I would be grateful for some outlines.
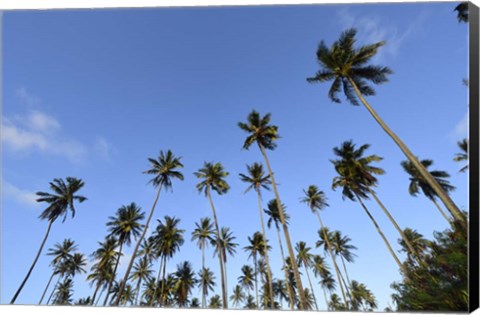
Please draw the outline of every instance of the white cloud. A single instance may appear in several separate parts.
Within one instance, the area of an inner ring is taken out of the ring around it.
[[[464,115],[462,119],[457,123],[453,131],[451,132],[451,136],[452,140],[457,141],[460,139],[467,138],[468,136],[469,127],[468,110]]]
[[[393,25],[392,23],[377,16],[356,16],[347,8],[346,8],[339,11],[339,22],[344,29],[352,28],[356,28],[358,32],[357,35],[358,42],[362,44],[369,44],[382,41],[386,41],[386,45],[380,49],[376,55],[371,60],[376,63],[383,62],[385,58],[395,58],[404,43],[421,30],[424,22],[427,17],[426,13],[422,12],[409,22],[408,27],[400,30],[398,26]]]
[[[81,162],[85,157],[87,152],[87,148],[79,142],[66,136],[62,133],[57,132],[61,129],[60,123],[53,117],[39,111],[30,111],[26,116],[17,115],[12,119],[6,117],[2,120],[1,129],[1,142],[10,150],[17,153],[42,152],[40,153],[66,157],[66,158],[75,163]]]
[[[23,205],[31,207],[37,206],[39,204],[35,201],[37,197],[35,193],[30,191],[19,188],[10,183],[3,180],[2,183],[2,196],[5,198],[10,198],[18,202]]]
[[[97,137],[94,143],[93,147],[96,153],[102,158],[106,160],[110,160],[112,156],[116,151],[112,144],[108,142],[105,138],[101,137]]]
[[[40,104],[41,100],[40,98],[28,92],[25,87],[21,87],[21,88],[17,90],[15,94],[16,94],[17,98],[21,101],[21,103],[31,107],[35,106]]]

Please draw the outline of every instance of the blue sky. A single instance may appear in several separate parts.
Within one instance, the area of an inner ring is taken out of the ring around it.
[[[457,172],[461,166],[451,160],[458,150],[455,142],[467,135],[467,89],[461,82],[467,75],[468,25],[457,23],[452,3],[419,3],[415,4],[339,5],[213,8],[27,11],[3,13],[2,210],[1,303],[8,303],[31,263],[48,225],[37,217],[45,206],[34,201],[36,191],[48,191],[48,183],[54,178],[72,176],[81,178],[87,183],[81,193],[89,200],[78,205],[76,218],[55,222],[44,251],[66,238],[74,239],[83,253],[90,254],[107,233],[105,222],[121,206],[134,201],[146,212],[150,210],[155,192],[142,172],[148,168],[147,157],[157,157],[160,150],[170,149],[183,158],[185,181],[173,183],[173,192],[161,195],[154,217],[159,219],[166,215],[179,217],[187,239],[179,254],[168,263],[167,270],[173,271],[178,263],[189,259],[197,270],[202,266],[200,252],[190,238],[196,221],[212,214],[208,202],[195,188],[197,180],[193,174],[206,161],[220,161],[230,173],[228,179],[231,189],[225,196],[213,196],[220,225],[230,227],[240,244],[235,258],[228,261],[230,293],[248,257],[242,248],[253,233],[260,229],[256,199],[253,193],[244,194],[245,186],[238,178],[238,173],[246,173],[245,165],[262,159],[257,149],[241,150],[245,134],[236,126],[254,108],[262,114],[270,112],[281,136],[277,150],[269,153],[282,198],[291,217],[291,235],[293,242],[306,241],[316,254],[324,254],[313,246],[317,238],[318,223],[307,207],[299,202],[303,189],[313,183],[325,192],[331,206],[321,214],[327,226],[348,235],[358,249],[356,262],[348,266],[351,278],[366,284],[377,297],[380,311],[390,302],[390,284],[400,278],[395,262],[359,204],[342,200],[340,191],[331,191],[333,147],[351,138],[357,144],[371,143],[370,151],[385,158],[379,165],[387,171],[379,180],[378,195],[402,227],[412,227],[431,239],[433,231],[446,229],[447,225],[432,203],[422,196],[414,198],[407,194],[408,178],[399,165],[404,156],[363,107],[331,103],[327,96],[329,85],[310,85],[304,79],[319,70],[314,56],[318,44],[323,38],[329,46],[346,28],[357,27],[359,43],[388,41],[372,62],[389,66],[394,72],[387,84],[376,87],[377,95],[368,99],[381,116],[419,157],[435,159],[434,169],[446,170],[457,189],[451,196],[460,208],[467,208],[467,174]],[[36,304],[50,275],[49,258],[42,254],[30,279],[18,299],[17,303]],[[388,220],[373,201],[366,202],[396,250],[396,233]],[[267,232],[273,246],[271,257],[274,276],[281,277],[279,254],[275,232]],[[88,296],[93,292],[82,275],[75,278],[75,299]],[[218,271],[218,259],[208,259],[207,266]],[[322,292],[316,290],[319,307],[325,309]],[[265,202],[274,194],[264,193]]]

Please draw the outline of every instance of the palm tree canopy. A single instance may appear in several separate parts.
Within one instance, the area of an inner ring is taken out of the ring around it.
[[[266,190],[270,190],[269,185],[271,184],[270,175],[266,175],[263,168],[263,164],[256,162],[251,165],[247,165],[248,175],[240,173],[239,175],[241,180],[249,185],[245,192],[245,193],[253,188],[256,192],[260,193],[260,187]]]
[[[198,281],[193,270],[191,263],[187,261],[185,261],[177,265],[177,269],[174,274],[175,280],[175,288],[177,299],[178,305],[182,306],[186,306],[188,301],[188,297],[192,290],[196,285]]]
[[[295,249],[297,253],[297,259],[299,267],[303,265],[307,268],[309,268],[311,264],[313,259],[313,255],[310,252],[311,248],[307,246],[307,244],[303,241],[301,241],[296,244]]]
[[[320,228],[317,233],[318,233],[319,239],[316,243],[316,247],[318,248],[323,246],[325,252],[329,251],[328,250],[327,239],[325,238],[328,238],[328,243],[332,244],[333,240],[333,235],[334,233],[330,231],[328,227],[322,227],[324,228]]]
[[[148,282],[152,277],[153,270],[151,269],[152,265],[147,256],[143,256],[142,258],[137,261],[133,267],[133,270],[129,277],[130,280],[136,281],[140,280],[140,279],[145,282]]]
[[[462,2],[456,6],[454,10],[455,11],[457,11],[457,18],[459,22],[461,22],[468,23],[469,19],[468,2]]]
[[[329,98],[336,103],[341,102],[337,94],[343,92],[349,102],[353,105],[359,105],[358,101],[353,88],[349,80],[353,80],[362,95],[369,96],[375,94],[375,90],[368,84],[368,81],[375,84],[381,84],[389,81],[387,77],[393,71],[387,67],[372,65],[366,65],[370,60],[385,43],[384,41],[379,42],[363,46],[358,48],[354,48],[356,40],[356,29],[352,28],[343,32],[338,40],[329,48],[322,39],[319,45],[316,54],[318,63],[321,69],[312,77],[307,78],[307,82],[312,83],[322,83],[328,81],[333,81],[328,94]]]
[[[106,224],[109,229],[110,234],[118,237],[120,243],[130,245],[132,236],[135,240],[139,236],[144,225],[139,222],[144,219],[146,213],[140,212],[141,208],[137,206],[133,201],[131,204],[124,206],[120,207],[117,211],[115,217],[111,216],[109,218],[110,221]]]
[[[303,190],[305,197],[301,198],[300,201],[307,204],[314,213],[317,210],[321,210],[328,206],[327,199],[324,192],[319,190],[317,186],[313,185],[310,185],[307,190]]]
[[[468,161],[468,141],[465,137],[462,141],[457,142],[457,144],[461,151],[460,153],[455,154],[454,161],[459,162],[464,161]],[[460,169],[460,172],[463,172],[467,170],[468,168],[468,164],[466,165]]]
[[[216,284],[215,281],[215,276],[213,272],[208,268],[204,268],[198,272],[198,277],[199,281],[198,282],[198,286],[203,289],[203,293],[204,293],[206,297],[210,291],[213,291]]]
[[[61,243],[56,243],[53,248],[49,249],[47,253],[47,255],[55,257],[52,260],[51,265],[54,266],[58,264],[58,263],[71,257],[71,253],[77,249],[77,244],[76,246],[75,242],[70,239],[66,239],[60,244]]]
[[[205,191],[204,192],[206,196],[208,191],[212,189],[220,195],[226,193],[230,188],[229,184],[223,179],[229,175],[229,173],[225,171],[221,163],[219,162],[215,163],[211,162],[204,162],[204,166],[193,174],[198,178],[203,180],[196,185],[199,192]]]
[[[192,237],[191,240],[193,241],[197,240],[197,245],[200,249],[203,245],[202,244],[208,245],[208,242],[212,241],[215,233],[214,226],[210,219],[211,218],[206,217],[200,219],[200,224],[196,222],[195,225],[196,227],[192,233]]]
[[[266,240],[264,240],[263,235],[263,234],[258,231],[254,233],[253,237],[248,237],[248,240],[250,244],[244,247],[244,251],[250,252],[249,253],[249,258],[259,254],[264,257],[266,250],[270,250],[271,246],[268,245]]]
[[[165,215],[163,223],[161,220],[157,220],[159,224],[158,225],[152,235],[157,252],[157,256],[161,256],[171,258],[175,253],[179,251],[184,242],[183,234],[185,230],[179,228],[180,219],[174,217],[166,216]]]
[[[351,240],[348,236],[343,236],[341,232],[337,230],[336,229],[333,233],[332,237],[331,244],[336,255],[338,255],[342,256],[345,260],[349,262],[353,262],[356,256],[352,251],[357,249],[355,246],[350,244]]]
[[[219,241],[220,245],[220,248],[223,254],[223,260],[227,262],[227,255],[228,253],[231,257],[232,256],[236,253],[236,248],[239,244],[234,242],[236,238],[230,230],[230,228],[226,227],[222,227],[220,231],[220,239],[218,240],[215,234],[211,241],[211,244],[214,250],[214,255],[218,254],[218,248],[217,244]]]
[[[88,198],[75,194],[84,186],[84,182],[80,179],[72,177],[67,177],[66,182],[62,179],[56,178],[50,183],[50,187],[54,194],[43,192],[37,192],[36,195],[40,197],[35,201],[40,202],[46,202],[50,205],[39,215],[40,220],[47,219],[53,223],[58,217],[63,215],[63,222],[65,221],[68,213],[69,208],[73,219],[75,215],[74,201],[83,202]]]
[[[222,301],[219,295],[215,295],[210,299],[209,303],[208,308],[218,309],[221,308],[222,304]]]
[[[270,228],[273,222],[278,229],[281,223],[280,216],[280,215],[277,202],[276,203],[276,199],[273,199],[269,201],[267,205],[267,209],[264,209],[264,211],[268,216],[267,226]],[[286,206],[283,204],[281,204],[282,209],[285,222],[288,225],[290,217],[286,211]]]
[[[408,191],[413,196],[417,196],[420,190],[420,188],[425,196],[431,200],[434,200],[437,195],[433,189],[418,171],[411,161],[401,161],[401,165],[406,172],[410,175],[410,183]],[[455,190],[455,187],[450,184],[445,178],[449,178],[450,176],[447,172],[443,171],[428,171],[440,185],[444,191],[448,193]],[[425,159],[419,162],[427,169],[433,164],[433,160]]]
[[[260,115],[257,111],[253,110],[247,117],[247,123],[238,122],[239,128],[250,134],[246,139],[243,146],[244,149],[248,150],[251,145],[256,142],[258,145],[270,150],[274,150],[276,147],[275,141],[281,137],[278,134],[278,127],[274,125],[269,125],[271,118],[271,114],[269,113],[262,117]]]
[[[239,282],[239,283],[243,288],[250,289],[248,290],[253,289],[254,285],[254,271],[252,267],[248,265],[243,265],[241,269],[241,275],[237,278]]]
[[[246,297],[245,294],[242,289],[242,286],[241,286],[237,284],[234,288],[233,290],[233,294],[230,296],[230,300],[233,302],[234,306],[236,306],[240,303],[244,301]]]
[[[183,180],[184,178],[183,174],[176,169],[183,168],[183,164],[181,162],[181,157],[175,157],[171,150],[169,150],[166,153],[162,150],[156,160],[152,158],[147,158],[151,164],[151,168],[143,173],[145,174],[154,175],[154,178],[149,181],[156,187],[163,187],[167,189],[172,189],[172,179],[176,178],[177,179]]]
[[[88,264],[84,255],[80,253],[75,253],[68,259],[67,260],[67,264],[69,271],[69,275],[73,276],[77,273],[84,273],[87,271],[82,267],[84,267]]]
[[[97,242],[101,246],[91,254],[94,259],[98,261],[99,270],[108,265],[112,265],[116,260],[119,254],[116,250],[118,244],[118,240],[113,236],[107,236],[104,242]]]
[[[376,185],[378,181],[375,175],[381,175],[385,173],[383,169],[371,165],[372,162],[378,162],[384,159],[376,155],[372,155],[364,156],[365,151],[371,146],[369,144],[365,144],[356,149],[356,145],[350,140],[342,143],[340,147],[336,147],[332,150],[338,159],[331,161],[338,175],[333,179],[332,188],[334,190],[340,186],[342,189],[342,198],[347,198],[351,200],[356,200],[355,195],[368,200],[368,187]]]

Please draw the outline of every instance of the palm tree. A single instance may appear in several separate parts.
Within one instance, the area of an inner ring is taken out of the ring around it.
[[[328,302],[326,292],[327,288],[323,284],[324,279],[331,275],[330,274],[329,268],[325,261],[323,257],[319,255],[313,255],[312,260],[312,267],[314,274],[315,277],[320,277],[322,290],[323,291],[326,305],[328,308]]]
[[[122,252],[123,244],[130,246],[132,237],[136,240],[143,226],[140,222],[145,216],[145,212],[140,212],[141,208],[137,206],[133,201],[131,204],[121,206],[117,211],[115,217],[111,216],[106,224],[109,229],[110,235],[117,237],[119,246],[118,255],[113,271],[112,279],[110,281],[108,285],[107,292],[103,305],[105,306],[108,300],[109,294],[112,284],[115,279]]]
[[[173,257],[180,249],[184,242],[183,234],[185,230],[179,228],[180,219],[174,217],[166,216],[164,218],[165,223],[160,220],[157,220],[159,223],[156,229],[152,235],[153,241],[158,252],[161,262],[157,277],[157,282],[159,281],[160,271],[163,265],[163,271],[161,292],[165,291],[163,286],[164,286],[166,282],[166,268],[167,260]],[[162,304],[166,302],[163,299]]]
[[[47,229],[46,233],[35,258],[25,277],[10,302],[10,304],[14,304],[16,300],[30,276],[36,264],[48,237],[52,224],[61,216],[63,216],[62,224],[65,221],[70,210],[73,219],[75,212],[74,201],[81,203],[88,199],[87,198],[76,194],[84,185],[84,182],[80,179],[72,177],[67,177],[66,182],[62,179],[55,178],[50,184],[50,187],[54,194],[43,192],[39,192],[35,193],[40,197],[35,201],[40,202],[45,202],[49,204],[47,208],[40,214],[39,218],[43,220],[47,219],[49,223]]]
[[[348,284],[351,285],[350,279],[346,267],[345,260],[350,263],[354,262],[354,257],[357,256],[351,252],[358,248],[348,243],[352,240],[347,236],[342,236],[341,232],[337,230],[333,232],[332,241],[333,248],[335,252],[335,255],[340,256],[347,280]]]
[[[304,290],[305,298],[304,296],[306,303],[306,310],[313,310],[314,300],[314,298],[312,294],[308,288],[305,288]]]
[[[262,205],[261,188],[266,190],[270,190],[269,186],[271,183],[269,175],[265,175],[262,163],[254,163],[251,165],[247,165],[248,175],[243,174],[239,174],[241,180],[249,185],[246,190],[245,193],[252,189],[257,193],[257,197],[260,220],[262,230],[263,238],[267,240],[264,223],[262,209]],[[273,293],[272,280],[271,269],[269,261],[268,250],[265,253],[265,258],[267,266],[267,277],[270,300],[273,301]]]
[[[183,168],[183,164],[180,162],[181,157],[175,157],[171,150],[169,150],[165,153],[161,150],[158,159],[148,158],[148,159],[151,164],[151,168],[143,173],[155,176],[150,181],[154,187],[157,187],[157,193],[150,212],[141,234],[133,251],[132,256],[126,270],[125,275],[120,284],[119,293],[114,305],[118,306],[131,269],[137,254],[138,249],[144,238],[147,231],[157,203],[162,187],[167,191],[172,189],[172,180],[175,179],[184,180],[184,175],[176,169]]]
[[[455,11],[457,11],[457,18],[459,22],[461,22],[468,23],[469,19],[469,17],[468,2],[462,2],[456,6],[454,10]]]
[[[314,304],[317,311],[319,310],[314,291],[313,287],[309,273],[309,268],[313,267],[312,266],[313,255],[310,252],[311,248],[307,246],[305,242],[301,241],[296,244],[296,245],[295,249],[297,253],[297,257],[298,265],[300,268],[303,264],[310,286],[310,288],[313,299]]]
[[[333,102],[340,103],[340,99],[337,96],[339,92],[343,91],[348,101],[354,105],[359,105],[358,98],[373,117],[386,133],[390,136],[405,155],[436,193],[451,213],[453,217],[462,222],[466,222],[459,209],[435,179],[425,168],[405,144],[387,125],[378,115],[364,97],[374,95],[376,91],[369,85],[368,81],[378,85],[388,81],[387,76],[393,72],[387,67],[367,65],[370,60],[385,43],[384,41],[354,49],[356,30],[352,28],[347,30],[341,34],[340,38],[329,49],[323,41],[321,41],[316,54],[318,62],[321,68],[314,77],[306,78],[309,83],[321,83],[332,80],[334,81],[329,91],[329,97]]]
[[[461,141],[457,142],[458,147],[460,148],[461,152],[456,154],[454,158],[454,161],[459,162],[466,161],[468,162],[468,140],[465,138]],[[465,172],[468,168],[468,163],[467,164],[458,171],[460,172]]]
[[[234,293],[230,296],[230,300],[233,302],[233,306],[237,309],[238,305],[244,301],[246,297],[242,289],[242,286],[238,284],[234,287],[233,292]]]
[[[224,305],[224,303],[222,303],[222,301],[219,295],[215,295],[210,299],[209,303],[208,308],[214,309],[218,309],[221,308],[222,304]]]
[[[351,284],[352,306],[352,310],[358,311],[360,306],[363,306],[363,311],[373,311],[373,309],[377,307],[376,300],[374,296],[371,292],[365,285],[354,280],[353,279]]]
[[[425,260],[426,252],[430,244],[430,241],[426,240],[423,235],[419,233],[415,230],[409,228],[404,229],[404,233],[409,241],[415,249],[416,253],[419,255],[422,260]],[[402,248],[400,251],[407,253],[407,260],[410,265],[415,264],[411,252],[407,248],[404,241],[400,238],[398,241]]]
[[[201,249],[202,253],[202,270],[205,270],[205,253],[204,255],[206,245],[211,241],[213,236],[215,232],[214,227],[210,221],[210,218],[207,217],[200,219],[200,223],[195,223],[196,227],[192,233],[192,241],[197,240],[197,246]],[[206,308],[206,295],[202,293],[202,308]],[[205,292],[205,288],[202,287],[202,292]]]
[[[218,248],[217,243],[219,243],[222,254],[225,278],[225,286],[228,294],[228,283],[227,274],[228,276],[227,267],[227,254],[233,257],[236,252],[236,247],[239,245],[233,241],[237,238],[233,234],[228,227],[222,227],[220,231],[220,240],[215,237],[211,241],[211,243],[214,248],[214,255],[218,255]]]
[[[73,256],[72,255],[70,259],[67,259],[68,269],[68,276],[72,277],[73,278],[77,273],[82,274],[82,273],[86,273],[86,270],[82,267],[86,267],[87,263],[84,255],[80,253],[74,253]]]
[[[437,194],[433,188],[421,177],[419,172],[414,168],[413,164],[408,161],[402,161],[401,164],[404,170],[410,175],[410,179],[409,192],[411,196],[417,196],[420,190],[428,199],[432,201],[444,218],[450,223],[452,222],[452,219],[444,212],[440,206],[436,201]],[[455,187],[451,185],[445,178],[451,177],[447,172],[435,170],[429,172],[442,187],[444,191],[449,192],[454,191]],[[422,165],[427,169],[433,164],[433,160],[425,159],[421,161]]]
[[[198,274],[199,280],[199,284],[201,288],[202,294],[202,308],[206,308],[206,299],[208,296],[209,292],[214,290],[215,282],[215,277],[213,272],[208,268],[202,268],[202,269]]]
[[[334,294],[331,295],[331,297],[329,305],[328,305],[330,310],[335,310],[333,311],[341,310],[345,310],[344,305],[342,304],[338,295],[334,293]]]
[[[402,271],[406,274],[405,268],[401,263],[377,222],[363,202],[362,199],[368,199],[369,187],[367,187],[375,182],[376,178],[370,174],[374,172],[375,168],[371,166],[368,166],[369,162],[376,160],[365,156],[363,165],[366,167],[360,169],[357,157],[361,156],[368,147],[368,145],[362,146],[359,150],[355,150],[354,145],[349,141],[345,141],[340,148],[335,147],[334,152],[340,159],[331,161],[338,175],[333,179],[332,188],[334,190],[339,187],[342,188],[342,199],[348,198],[352,201],[358,200],[367,215],[374,225],[377,231],[385,243],[390,253]],[[369,171],[362,171],[366,169]]]
[[[238,277],[239,285],[247,290],[247,296],[250,296],[250,290],[254,288],[254,279],[255,277],[254,272],[251,266],[247,265],[243,265],[241,269],[242,274]]]
[[[66,278],[58,287],[56,291],[54,299],[53,304],[58,305],[71,305],[72,303],[72,294],[73,282],[71,278]]]
[[[264,211],[269,217],[267,225],[269,229],[273,223],[276,227],[277,237],[279,242],[279,246],[282,259],[282,264],[283,264],[282,268],[285,274],[285,279],[288,280],[289,277],[285,263],[286,261],[283,249],[280,233],[280,227],[281,223],[279,211],[277,204],[275,199],[273,199],[268,202],[267,207]],[[294,306],[294,294],[292,289],[287,281],[286,283],[289,300],[289,304],[292,311]],[[285,211],[286,207],[283,203],[282,205],[282,209],[285,222],[288,225],[290,217]]]
[[[245,304],[244,309],[257,309],[257,305],[254,300],[254,297],[252,295],[248,295],[246,299],[246,303]]]
[[[306,203],[312,212],[316,214],[319,221],[321,227],[321,231],[325,232],[326,230],[320,215],[320,211],[328,207],[327,199],[324,192],[318,189],[318,187],[314,185],[310,185],[307,190],[303,190],[305,195],[301,200],[301,202]],[[345,307],[348,308],[348,304],[344,289],[342,283],[340,279],[340,271],[336,262],[335,256],[332,252],[332,247],[326,234],[323,236],[326,242],[325,246],[332,260],[337,276],[341,291],[344,301]]]
[[[274,125],[269,125],[271,117],[269,113],[262,117],[261,118],[259,113],[254,110],[247,116],[247,123],[238,122],[238,127],[249,134],[244,143],[243,148],[248,150],[252,144],[256,143],[258,146],[264,158],[269,174],[272,186],[279,211],[280,221],[282,225],[290,259],[291,259],[293,271],[299,292],[300,300],[300,309],[304,309],[305,300],[305,296],[303,293],[303,288],[300,277],[298,267],[295,260],[295,256],[288,228],[283,213],[282,205],[274,176],[268,157],[266,153],[266,149],[270,150],[274,150],[277,146],[275,142],[279,138],[278,127]]]
[[[175,287],[177,304],[181,307],[184,307],[188,305],[188,297],[198,281],[195,276],[195,272],[194,272],[190,262],[185,261],[177,265],[177,270],[174,274],[175,280]]]
[[[143,240],[142,244],[138,252],[138,256],[141,256],[146,257],[149,262],[153,262],[155,258],[156,254],[155,241],[152,236],[148,238]]]
[[[44,297],[49,287],[49,286],[55,275],[59,274],[59,265],[66,261],[72,256],[71,252],[76,250],[77,246],[73,240],[69,239],[65,239],[62,244],[56,243],[53,248],[49,249],[47,255],[54,257],[50,264],[53,268],[52,274],[46,286],[39,302],[39,306],[41,304]],[[58,278],[57,285],[60,280],[60,278]]]
[[[374,175],[381,175],[385,173],[383,169],[371,165],[372,162],[378,162],[384,159],[376,155],[372,155],[364,156],[365,151],[371,146],[368,144],[364,144],[357,149],[351,140],[343,142],[340,148],[334,148],[334,152],[340,159],[342,161],[337,163],[343,163],[345,168],[350,168],[348,172],[352,172],[357,176],[359,181],[363,181],[364,186],[368,192],[376,201],[388,218],[414,255],[415,255],[414,249],[411,245],[396,221],[381,201],[372,187],[377,185],[378,180]]]
[[[220,231],[215,209],[211,195],[211,191],[212,189],[220,195],[227,193],[231,186],[223,179],[229,175],[229,173],[225,171],[221,163],[205,162],[203,167],[193,174],[202,181],[195,186],[199,192],[204,192],[206,197],[209,199],[213,214],[217,240],[220,239]],[[226,286],[226,277],[224,270],[222,255],[218,255],[219,260],[222,288],[222,300],[224,309],[228,309],[228,298]],[[221,253],[220,242],[217,242],[217,249],[218,253]]]
[[[258,272],[258,255],[265,256],[265,252],[269,251],[270,246],[268,246],[266,241],[263,237],[263,234],[259,232],[255,232],[253,237],[247,237],[250,244],[244,247],[245,251],[249,252],[249,258],[252,257],[254,261],[254,270],[255,268],[254,276],[256,296],[256,304],[259,305],[258,296],[258,278],[257,280]]]
[[[200,307],[200,303],[198,299],[198,298],[195,297],[193,298],[192,299],[189,306],[191,308],[198,308]]]
[[[273,282],[273,284],[274,296],[278,297],[278,299],[280,303],[280,309],[283,309],[283,300],[288,301],[289,297],[288,295],[288,291],[286,281],[285,281],[281,279],[277,279],[277,280]]]
[[[153,270],[151,268],[151,264],[147,256],[142,256],[142,258],[134,265],[132,275],[131,273],[130,279],[133,281],[137,281],[137,285],[135,291],[136,299],[134,304],[139,305],[140,289],[142,281],[146,282],[150,280],[152,277]]]
[[[114,236],[108,235],[104,242],[97,242],[101,246],[91,254],[92,258],[97,261],[91,268],[91,274],[86,278],[93,283],[97,284],[94,292],[92,296],[91,303],[95,303],[97,293],[101,286],[105,288],[108,287],[110,280],[113,276],[113,265],[114,265],[119,253],[115,250],[118,246],[118,241]]]

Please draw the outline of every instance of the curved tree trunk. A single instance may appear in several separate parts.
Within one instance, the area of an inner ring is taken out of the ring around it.
[[[348,286],[351,286],[351,282],[348,274],[345,262],[343,256],[340,255],[340,256],[342,263],[345,273],[345,275],[347,280]]]
[[[26,276],[10,302],[10,304],[14,304],[18,296],[22,290],[27,281],[31,274],[37,262],[45,244],[49,234],[53,221],[49,221],[49,222],[46,233],[40,247],[34,260]]]
[[[160,276],[163,264],[163,260],[164,259],[160,258],[160,263],[156,279],[155,284],[155,286],[154,291],[152,295],[152,299],[150,301],[149,306],[153,306],[154,302],[155,302],[157,290],[158,288],[158,284],[160,280]]]
[[[90,302],[90,305],[93,305],[95,301],[96,297],[96,296],[101,285],[101,281],[98,281],[94,292],[92,296],[92,298]],[[48,305],[48,302],[47,303]]]
[[[273,308],[273,300],[274,302],[273,293],[272,277],[271,270],[269,261],[269,257],[267,245],[267,240],[264,223],[262,210],[260,189],[259,191],[257,188],[257,195],[259,211],[261,225],[263,237],[266,245],[265,248],[265,259],[267,266],[267,272],[269,292],[270,299],[272,304],[271,305],[272,310]]]
[[[306,272],[312,294],[314,301],[315,306],[317,311],[319,310],[316,298],[313,287],[310,277],[307,265],[305,264],[305,260],[304,263],[304,268]]]
[[[48,289],[51,282],[55,275],[55,272],[52,272],[52,274],[44,290],[40,300],[38,304],[41,305],[43,299]]]
[[[254,272],[255,284],[256,302],[257,308],[259,308],[258,294],[258,290],[257,271],[257,263],[256,254],[254,254]]]
[[[99,302],[102,296],[105,291],[105,286],[101,291],[99,296],[95,304],[96,307]]]
[[[155,208],[156,205],[160,195],[161,190],[161,186],[159,186],[152,208],[145,224],[145,226],[141,235],[138,240],[136,245],[134,249],[128,266],[123,279],[120,283],[119,288],[118,296],[114,302],[113,304],[114,306],[118,306],[125,287],[127,281],[132,267],[137,254],[138,249],[140,245],[143,240],[148,229],[149,224],[154,212]]]
[[[398,232],[410,251],[417,259],[417,261],[423,265],[425,268],[427,264],[423,261],[415,250],[410,242],[407,238],[403,231],[398,225],[397,223],[375,193],[367,184],[366,186],[367,188],[370,193],[374,198],[379,205],[390,220]],[[442,210],[442,214],[444,214],[443,212]]]
[[[376,221],[371,214],[359,196],[355,193],[355,195],[357,199],[360,203],[363,208],[372,222],[380,235],[384,241],[389,251],[402,271],[404,275],[408,275],[407,274],[404,264],[403,266],[393,250],[389,242],[386,238]]]
[[[394,141],[405,155],[414,165],[421,175],[433,189],[445,205],[455,219],[466,224],[466,222],[461,212],[454,202],[451,199],[438,182],[426,169],[403,142],[385,123],[378,115],[362,95],[353,79],[349,77],[348,79],[362,103],[366,107],[369,112],[385,131]]]
[[[166,274],[166,267],[167,259],[166,255],[164,255],[163,260],[163,264],[162,279],[161,294],[161,306],[164,306],[166,301],[165,299],[166,297],[165,292]]]
[[[335,256],[332,251],[332,247],[329,240],[328,236],[325,231],[325,227],[318,211],[315,211],[316,214],[321,226],[327,247],[327,249],[334,265],[335,270],[337,275],[338,282],[340,286],[341,291],[344,301],[345,308],[348,309],[348,303],[344,288],[341,279],[341,274],[338,265],[337,265]]]
[[[46,305],[50,305],[49,304],[55,292],[56,287],[57,287],[60,282],[60,281],[62,278],[63,277],[59,277],[47,301]]]
[[[205,240],[203,239],[201,243],[202,257],[202,277],[205,270],[205,257],[204,253],[205,249]],[[205,288],[205,284],[203,280],[202,282],[202,308],[205,308],[206,306],[206,299]]]
[[[105,299],[103,303],[103,306],[106,306],[113,282],[115,279],[120,259],[122,254],[123,242],[124,241],[120,240],[120,246],[118,254],[118,256],[113,272],[111,280],[109,282],[106,293]]]
[[[285,276],[285,282],[289,299],[290,305],[291,310],[294,310],[294,294],[289,281],[288,273],[286,269],[286,261],[284,253],[283,246],[281,241],[280,230],[278,226],[276,226],[276,230],[279,242],[279,246],[281,254],[283,264],[283,268]]]
[[[216,230],[217,242],[217,251],[219,259],[220,269],[222,288],[222,301],[223,307],[224,309],[228,309],[228,297],[226,292],[225,281],[224,268],[223,263],[222,252],[220,244],[220,232],[216,215],[216,213],[212,198],[211,199],[210,189],[211,188],[207,187],[207,196],[209,200],[212,210],[214,218],[214,222]]]
[[[271,179],[279,213],[280,220],[283,228],[286,243],[289,254],[296,283],[300,302],[300,310],[306,310],[306,304],[304,291],[295,257],[289,233],[288,227],[285,221],[283,214],[283,210],[280,198],[278,192],[274,175],[272,170],[266,153],[264,148],[260,143],[258,145],[265,160],[269,173]]]
[[[448,217],[448,216],[443,210],[440,206],[435,200],[436,199],[430,199],[435,205],[444,218],[451,224],[452,222],[451,218]]]
[[[140,290],[141,280],[142,280],[140,276],[139,279],[136,290],[137,293],[136,300],[135,304],[138,306],[139,306],[138,301],[139,303]]]

